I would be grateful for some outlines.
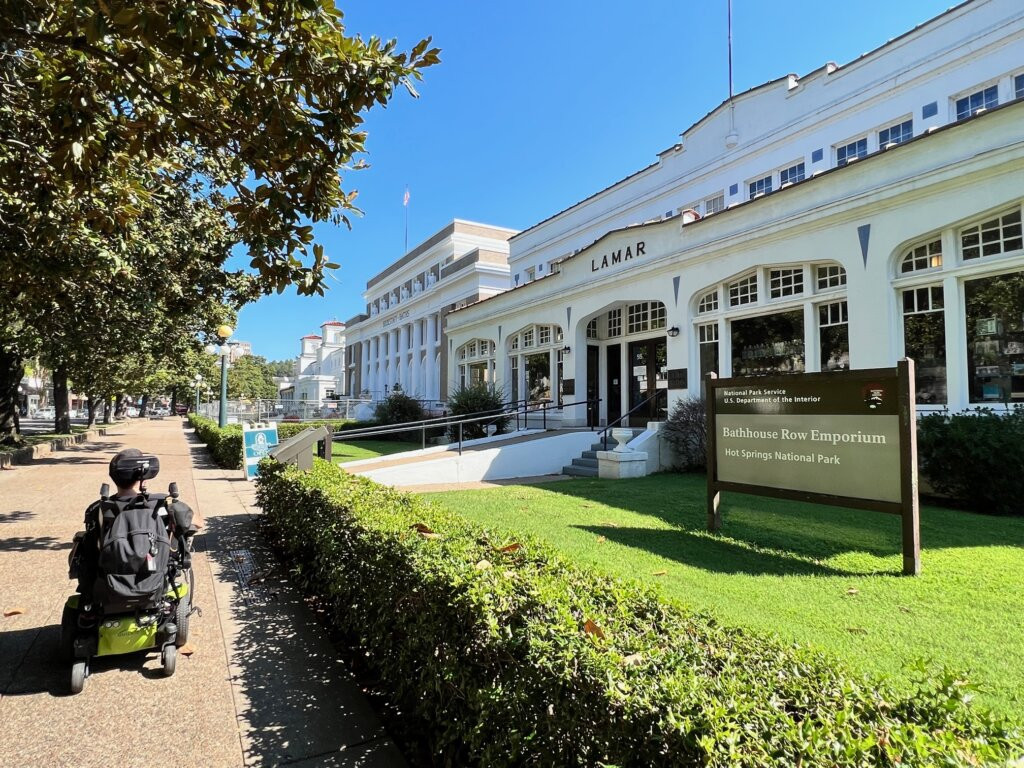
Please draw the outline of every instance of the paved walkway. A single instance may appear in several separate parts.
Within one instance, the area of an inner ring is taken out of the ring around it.
[[[0,766],[239,766],[267,765],[401,767],[403,760],[301,598],[276,573],[249,511],[254,491],[240,473],[217,469],[177,418],[115,427],[108,435],[34,463],[0,472],[0,614],[0,643]],[[204,613],[192,617],[190,644],[195,653],[179,659],[174,677],[163,678],[157,653],[137,654],[96,660],[82,695],[68,696],[69,667],[56,660],[61,608],[73,585],[67,578],[67,555],[86,506],[97,497],[111,455],[129,445],[161,456],[161,473],[149,486],[158,491],[176,479],[183,499],[199,513],[205,524],[195,543],[196,602]]]

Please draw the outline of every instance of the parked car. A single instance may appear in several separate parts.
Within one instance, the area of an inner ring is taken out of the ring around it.
[[[55,418],[55,408],[51,406],[45,408],[39,409],[36,413],[36,417],[40,419],[49,419],[51,420]]]

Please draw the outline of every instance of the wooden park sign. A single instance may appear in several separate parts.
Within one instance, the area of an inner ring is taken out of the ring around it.
[[[913,360],[903,358],[895,368],[749,378],[707,379],[708,473],[708,530],[720,530],[719,492],[731,491],[878,511],[902,515],[903,574],[914,575],[920,573],[920,551]]]

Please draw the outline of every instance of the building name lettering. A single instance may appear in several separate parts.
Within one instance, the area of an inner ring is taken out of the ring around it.
[[[384,320],[381,326],[385,329],[396,323],[409,317],[410,315],[410,310],[406,310]]]
[[[830,443],[834,446],[843,443],[874,444],[887,445],[887,437],[882,434],[865,433],[859,430],[855,432],[826,432],[813,429],[806,431],[800,431],[783,428],[779,430],[765,430],[742,427],[731,428],[723,425],[722,430],[722,438],[762,439],[771,440],[792,440]]]
[[[633,245],[627,245],[625,249],[619,248],[604,255],[599,259],[594,257],[591,264],[593,272],[645,255],[645,241],[638,241]]]

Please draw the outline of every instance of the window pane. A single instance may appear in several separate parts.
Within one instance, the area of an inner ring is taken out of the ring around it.
[[[971,403],[990,402],[1024,402],[1024,272],[965,281],[966,323],[970,399]]]
[[[945,403],[947,399],[946,372],[946,355],[944,323],[944,313],[940,311],[904,316],[904,333],[906,356],[915,360],[916,398],[919,404]]]
[[[799,373],[804,371],[804,333],[803,310],[788,312],[731,321],[732,349],[732,376],[750,376],[789,373]]]
[[[519,356],[512,356],[510,359],[511,396],[513,402],[517,402],[520,398],[519,389]]]
[[[550,356],[546,353],[525,356],[527,396],[531,402],[551,400],[551,383]]]

